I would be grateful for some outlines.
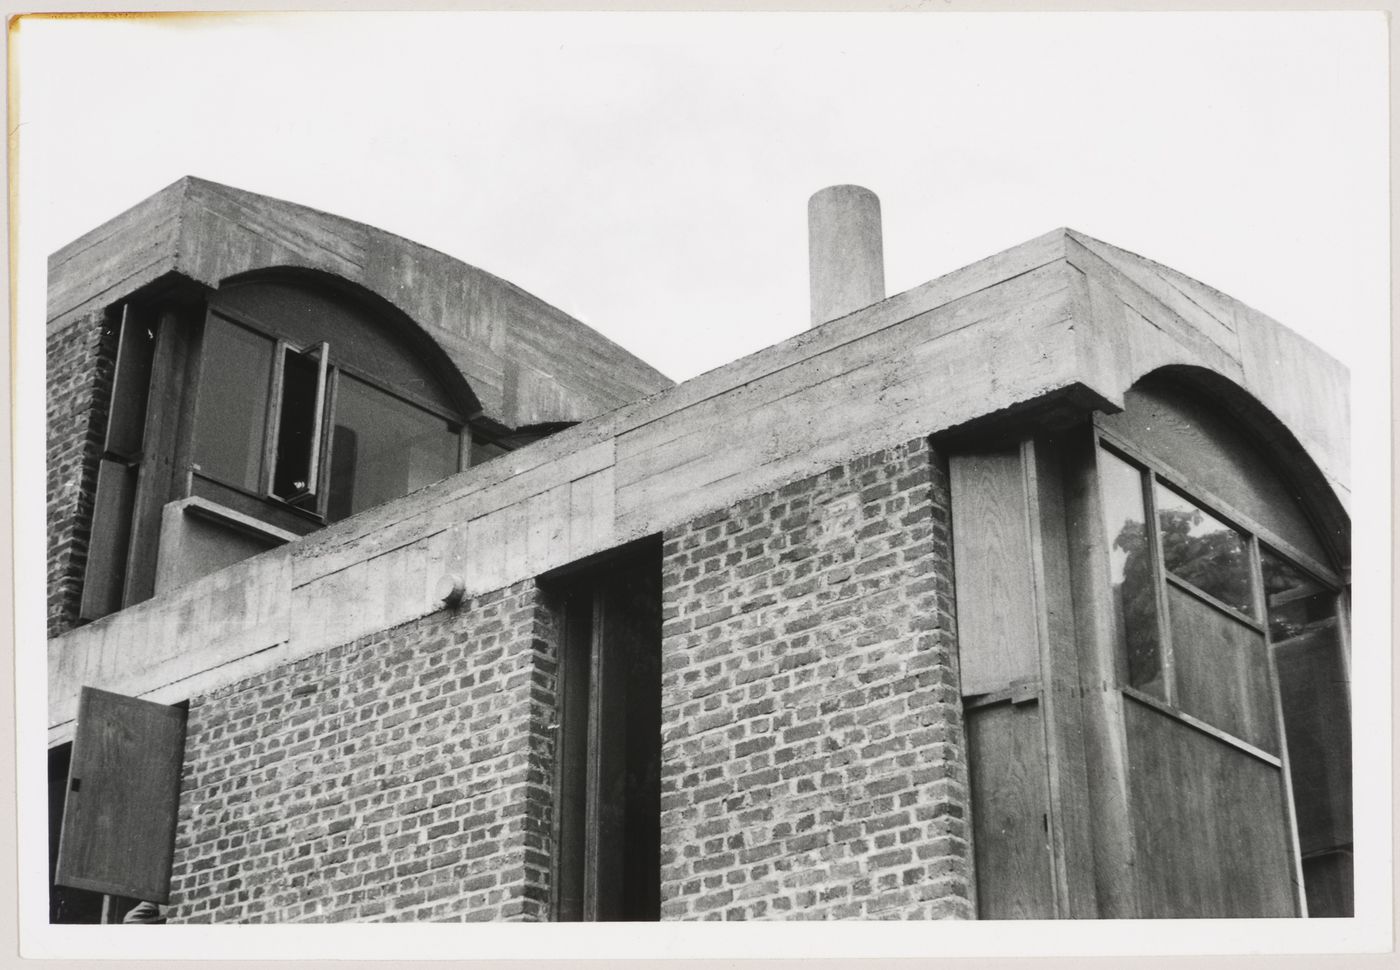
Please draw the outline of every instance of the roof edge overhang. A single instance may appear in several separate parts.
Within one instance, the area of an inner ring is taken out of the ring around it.
[[[1143,376],[1166,367],[1195,367],[1241,388],[1290,430],[1345,500],[1347,387],[1346,369],[1260,313],[1211,304],[1137,258],[1068,229],[1058,229],[641,400],[621,406],[543,440],[51,641],[51,739],[70,729],[75,685],[90,671],[102,671],[105,687],[155,699],[210,690],[263,669],[433,612],[435,579],[447,569],[462,576],[469,596],[484,594],[679,524],[883,448],[1001,418],[1018,421],[1123,407],[1125,392]],[[268,592],[257,615],[232,614],[210,628],[214,636],[161,658],[128,647],[156,641],[191,603],[244,602],[235,592],[250,583]],[[359,590],[395,589],[394,597],[361,596],[347,609],[344,580],[352,569]]]
[[[449,356],[481,402],[485,416],[510,428],[531,423],[581,420],[675,384],[656,369],[576,319],[501,278],[391,233],[297,204],[186,176],[58,250],[49,258],[48,329],[50,335],[86,315],[132,297],[158,281],[178,277],[212,289],[233,278],[267,270],[302,269],[329,274],[365,290],[396,308]],[[540,377],[554,370],[567,375],[554,384]]]

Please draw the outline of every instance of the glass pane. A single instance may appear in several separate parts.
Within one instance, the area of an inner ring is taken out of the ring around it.
[[[1324,585],[1308,576],[1266,548],[1261,548],[1261,563],[1263,572],[1268,626],[1271,640],[1276,644],[1330,621],[1336,614],[1336,594]]]
[[[1166,697],[1161,666],[1156,591],[1146,520],[1142,472],[1107,451],[1101,451],[1102,484],[1107,531],[1110,547],[1111,580],[1118,636],[1126,651],[1129,684],[1159,697]]]
[[[273,493],[287,501],[304,500],[310,493],[310,464],[313,440],[320,428],[315,427],[319,365],[318,359],[312,355],[288,351],[284,364],[276,462]]]
[[[331,447],[331,464],[327,516],[334,521],[405,494],[456,472],[461,437],[442,419],[387,394],[342,372],[338,379]]]
[[[195,430],[194,459],[202,473],[220,481],[252,491],[259,491],[274,342],[211,315],[205,328]]]
[[[1158,482],[1156,491],[1163,560],[1168,571],[1226,604],[1251,616],[1255,616],[1247,542],[1242,535],[1184,497]]]
[[[509,449],[504,448],[496,443],[472,437],[470,447],[470,465],[474,467],[507,453]]]
[[[1349,685],[1342,657],[1336,614],[1336,594],[1268,549],[1261,549],[1268,626],[1278,681],[1310,915],[1351,915],[1350,869],[1313,860],[1349,856],[1351,844],[1352,783]]]

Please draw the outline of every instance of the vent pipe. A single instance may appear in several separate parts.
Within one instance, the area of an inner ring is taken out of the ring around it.
[[[836,185],[817,191],[809,200],[809,254],[811,309],[811,325],[816,326],[878,302],[885,297],[881,215],[878,195],[865,188],[854,185]]]

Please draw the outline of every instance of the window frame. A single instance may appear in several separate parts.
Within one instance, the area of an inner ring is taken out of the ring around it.
[[[1102,482],[1103,470],[1100,455],[1105,450],[1138,471],[1142,475],[1144,503],[1157,610],[1155,618],[1162,659],[1167,704],[1175,708],[1175,668],[1165,593],[1169,584],[1219,613],[1263,636],[1266,646],[1273,647],[1267,626],[1260,554],[1261,545],[1330,591],[1340,614],[1344,583],[1338,574],[1275,535],[1206,489],[1188,485],[1184,475],[1146,450],[1103,427],[1096,418],[1094,428],[1094,458],[1096,479]],[[1250,616],[1173,573],[1166,567],[1161,547],[1159,511],[1155,488],[1159,482],[1239,533],[1245,541],[1250,571],[1251,598],[1259,617]],[[1119,685],[1136,696],[1145,694],[1128,684],[1125,658],[1120,643],[1115,655]],[[1162,698],[1151,698],[1160,706]]]
[[[444,422],[458,441],[454,473],[466,469],[470,453],[470,429],[466,419],[406,390],[390,387],[358,367],[336,360],[333,341],[326,340],[304,346],[287,339],[250,315],[232,308],[209,305],[206,310],[200,332],[206,332],[211,318],[218,317],[223,324],[239,327],[273,344],[269,389],[264,404],[263,439],[257,474],[258,488],[255,492],[196,466],[192,467],[191,475],[263,502],[272,503],[319,524],[327,524],[334,426],[340,379],[342,373],[362,382],[374,390]],[[284,416],[283,388],[287,354],[321,354],[317,401],[318,423],[313,439],[314,467],[311,471],[312,487],[308,490],[310,501],[290,500],[275,493],[278,442]],[[205,358],[202,339],[195,387],[202,386]],[[192,429],[196,447],[200,433],[197,421]]]
[[[1152,555],[1150,561],[1156,601],[1155,623],[1159,647],[1165,699],[1130,685],[1126,645],[1118,635],[1113,638],[1113,664],[1117,690],[1137,701],[1280,769],[1291,840],[1300,915],[1307,915],[1304,864],[1282,701],[1281,685],[1270,627],[1262,557],[1266,552],[1316,583],[1330,595],[1336,625],[1338,662],[1349,677],[1350,655],[1346,618],[1348,586],[1342,573],[1314,559],[1205,488],[1190,484],[1186,475],[1141,446],[1104,427],[1096,413],[1093,423],[1093,475],[1101,491],[1104,479],[1103,453],[1107,452],[1139,473]],[[1225,730],[1179,708],[1174,646],[1166,595],[1169,585],[1260,636],[1264,650],[1279,752],[1276,756]],[[1251,599],[1258,616],[1248,615],[1169,571],[1163,558],[1157,492],[1159,485],[1164,486],[1239,533],[1246,544]],[[1099,554],[1107,558],[1112,550],[1105,544]],[[1348,688],[1348,714],[1351,708]]]

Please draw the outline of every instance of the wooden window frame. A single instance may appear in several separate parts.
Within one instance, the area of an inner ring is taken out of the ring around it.
[[[1331,592],[1338,633],[1338,651],[1345,671],[1350,672],[1348,643],[1342,618],[1346,609],[1346,583],[1337,572],[1309,556],[1206,489],[1188,484],[1187,477],[1151,452],[1104,427],[1096,414],[1093,424],[1093,473],[1096,481],[1103,482],[1101,456],[1105,451],[1136,469],[1141,477],[1149,540],[1154,552],[1151,561],[1157,606],[1155,620],[1163,664],[1165,700],[1131,686],[1127,681],[1126,660],[1122,642],[1115,643],[1114,654],[1119,693],[1280,770],[1289,835],[1299,916],[1307,916],[1303,865],[1278,672],[1275,665],[1263,579],[1261,547]],[[1259,635],[1266,654],[1266,667],[1279,752],[1276,756],[1239,737],[1180,709],[1171,628],[1165,592],[1170,585],[1215,612]],[[1245,544],[1252,601],[1258,616],[1252,617],[1167,570],[1161,550],[1160,524],[1156,494],[1160,483],[1239,533]]]
[[[387,396],[443,421],[457,440],[457,455],[454,471],[466,470],[470,455],[468,424],[459,416],[404,389],[392,389],[359,368],[339,361],[332,362],[332,342],[323,340],[319,344],[302,346],[270,332],[250,316],[227,307],[207,308],[204,327],[212,316],[273,342],[273,364],[265,407],[263,441],[258,474],[259,489],[254,491],[198,469],[191,470],[194,476],[260,501],[272,503],[319,524],[327,523],[333,443],[332,436],[342,373]],[[279,435],[284,416],[283,385],[288,354],[318,354],[319,366],[308,495],[310,501],[283,498],[274,492]],[[203,355],[195,386],[202,377]],[[200,428],[194,427],[192,433],[198,437]]]

